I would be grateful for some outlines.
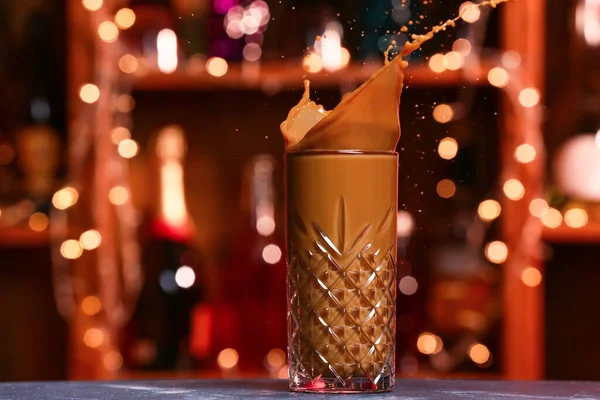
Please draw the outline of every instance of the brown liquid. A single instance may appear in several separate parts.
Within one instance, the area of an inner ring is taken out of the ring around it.
[[[394,382],[394,357],[395,323],[397,180],[398,157],[396,153],[339,153],[316,152],[286,155],[288,270],[290,306],[289,322],[290,380],[292,389],[341,391],[384,390],[391,388]]]

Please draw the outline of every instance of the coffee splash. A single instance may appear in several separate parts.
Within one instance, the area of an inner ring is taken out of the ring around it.
[[[434,27],[425,34],[413,34],[410,41],[406,42],[397,56],[389,62],[388,58],[389,52],[394,48],[395,42],[385,51],[385,65],[355,91],[344,97],[340,103],[331,111],[326,111],[323,107],[310,100],[310,81],[304,81],[305,91],[301,100],[290,112],[286,120],[281,125],[281,130],[285,140],[287,152],[298,152],[318,150],[394,151],[401,133],[399,117],[400,99],[403,87],[404,71],[409,63],[402,59],[417,50],[426,42],[430,40],[438,33],[456,25],[456,23],[468,9],[464,8],[457,17]],[[497,6],[510,0],[486,0],[471,7]],[[401,31],[407,31],[404,26]]]

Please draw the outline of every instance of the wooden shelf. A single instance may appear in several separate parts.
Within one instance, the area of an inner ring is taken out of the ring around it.
[[[581,228],[573,228],[563,225],[555,229],[545,228],[542,233],[543,240],[553,243],[578,244],[600,244],[600,223],[596,222],[592,223],[589,223],[585,226]]]
[[[279,91],[294,90],[301,90],[303,79],[309,79],[314,87],[339,87],[345,85],[352,87],[360,84],[377,71],[378,67],[359,64],[354,64],[343,70],[332,73],[323,72],[312,74],[305,72],[299,65],[281,62],[266,62],[261,64],[259,69],[250,71],[241,64],[231,64],[226,75],[218,78],[210,75],[206,72],[191,73],[181,69],[171,74],[165,74],[158,71],[148,71],[142,76],[136,76],[131,83],[135,91],[179,91],[220,90],[224,89],[237,90],[262,90],[275,93]],[[488,62],[484,62],[468,70],[447,71],[442,73],[435,73],[426,65],[410,65],[406,72],[405,86],[450,86],[473,85],[487,85],[487,74],[492,65]]]
[[[40,232],[34,231],[28,227],[18,226],[20,227],[0,228],[0,248],[6,248],[11,247],[15,248],[42,247],[49,245],[49,236],[47,230]]]

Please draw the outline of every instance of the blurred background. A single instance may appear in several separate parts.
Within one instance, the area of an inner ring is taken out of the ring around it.
[[[410,56],[401,108],[398,249],[397,369],[399,376],[600,380],[600,323],[594,311],[598,301],[600,222],[600,118],[597,56],[600,44],[600,3],[596,0],[523,0],[481,9],[460,0],[372,0],[328,1],[282,0],[2,0],[0,8],[0,298],[0,380],[107,379],[198,377],[287,377],[283,203],[283,142],[278,126],[301,96],[303,78],[312,80],[315,100],[330,108],[383,65],[383,53],[394,39],[400,47],[411,33],[421,33],[463,10],[462,21]]]

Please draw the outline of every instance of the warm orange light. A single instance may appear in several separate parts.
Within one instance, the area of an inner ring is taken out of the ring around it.
[[[320,72],[323,68],[323,64],[321,56],[315,53],[309,53],[304,57],[303,62],[303,67],[306,72],[312,73],[316,73]]]
[[[83,0],[82,3],[84,7],[85,8],[90,11],[95,11],[99,10],[102,6],[103,4],[103,0]]]
[[[490,84],[496,87],[501,88],[507,86],[509,82],[510,77],[507,71],[503,68],[499,67],[495,67],[490,70],[487,77]]]
[[[396,231],[398,237],[409,237],[413,232],[415,228],[415,221],[412,215],[407,211],[403,210],[399,210],[397,214],[397,233]]]
[[[522,144],[516,148],[514,155],[515,160],[520,163],[526,164],[532,162],[535,158],[537,154],[535,149],[532,145],[528,144]]]
[[[93,348],[96,348],[103,344],[104,339],[104,335],[100,329],[94,328],[89,328],[84,334],[83,340],[86,346]]]
[[[459,9],[459,15],[465,22],[469,23],[473,23],[477,21],[480,17],[481,11],[477,5],[470,1],[465,1],[467,2],[462,3]]]
[[[289,375],[289,368],[286,364],[279,369],[279,370],[277,378],[280,379],[288,379]]]
[[[466,39],[462,38],[456,40],[453,44],[452,50],[459,53],[463,58],[467,57],[470,54],[472,50],[472,46],[470,42]]]
[[[262,236],[270,236],[275,230],[276,225],[273,217],[266,215],[268,216],[263,216],[257,219],[256,224],[256,228],[258,233]]]
[[[125,94],[121,94],[117,99],[115,106],[118,111],[124,113],[128,113],[132,111],[134,109],[135,105],[135,101],[131,95]]]
[[[529,108],[536,106],[540,101],[540,94],[538,90],[534,88],[527,88],[522,90],[519,94],[519,100],[520,104],[524,107]]]
[[[413,295],[418,289],[418,283],[416,279],[414,277],[410,276],[406,276],[401,279],[400,280],[398,285],[401,293],[408,296]]]
[[[441,140],[438,146],[438,153],[442,159],[450,160],[452,159],[457,155],[458,149],[458,145],[456,140],[452,138],[448,137]]]
[[[86,250],[91,250],[95,249],[101,245],[102,238],[99,232],[95,230],[90,230],[83,232],[80,236],[79,242],[82,248]]]
[[[443,343],[440,337],[429,332],[425,332],[420,334],[417,341],[417,347],[420,352],[427,355],[436,354],[440,352],[443,348]]]
[[[131,134],[130,130],[124,127],[117,127],[112,130],[111,135],[111,140],[114,144],[118,145],[121,142],[126,139],[130,139],[131,138]]]
[[[488,222],[498,218],[501,212],[501,207],[500,203],[494,200],[489,199],[482,201],[479,205],[478,210],[478,214],[480,218],[484,221]]]
[[[531,201],[529,206],[529,210],[532,215],[538,218],[542,218],[548,213],[549,209],[548,203],[543,199],[539,198],[538,198]]]
[[[574,228],[580,228],[586,225],[588,221],[588,216],[587,212],[583,209],[579,208],[572,208],[567,211],[564,216],[564,220],[567,226]]]
[[[521,273],[521,278],[524,284],[530,287],[537,287],[541,283],[542,279],[542,275],[540,271],[536,268],[532,267],[528,267]]]
[[[134,140],[130,139],[126,139],[122,141],[121,141],[118,146],[118,151],[121,156],[128,159],[132,158],[136,155],[137,155],[139,149],[137,144]]]
[[[77,203],[79,194],[78,194],[77,190],[71,187],[66,187],[61,189],[54,194],[52,199],[52,203],[55,208],[60,210],[64,210],[72,206]]]
[[[120,352],[115,350],[111,350],[104,355],[103,360],[103,364],[105,368],[109,371],[115,371],[119,370],[122,366],[123,362],[123,358]]]
[[[95,103],[99,99],[100,93],[99,88],[93,84],[89,83],[81,86],[79,93],[80,99],[84,102],[90,104]]]
[[[120,186],[116,186],[112,188],[111,189],[109,193],[109,201],[113,204],[118,206],[126,203],[129,197],[129,195],[128,190],[124,187]]]
[[[217,357],[217,362],[219,366],[224,369],[230,369],[236,366],[239,360],[239,356],[236,350],[231,348],[226,348],[219,353]]]
[[[512,200],[517,201],[523,198],[525,194],[525,189],[523,185],[519,180],[515,179],[510,179],[505,182],[503,187],[503,191],[508,198]]]
[[[503,54],[502,59],[502,63],[506,68],[511,69],[515,69],[519,67],[521,63],[521,57],[519,53],[515,51],[508,51]]]
[[[46,214],[39,212],[35,212],[37,213],[32,214],[29,219],[29,227],[33,230],[39,232],[43,231],[48,227],[49,221],[48,216],[47,218]]]
[[[115,22],[119,28],[123,29],[127,29],[131,27],[135,23],[136,17],[134,11],[128,8],[122,8],[116,13],[115,18]]]
[[[542,224],[547,227],[552,229],[557,228],[562,224],[562,220],[563,220],[562,214],[558,210],[554,208],[550,208],[546,213],[541,219]]]
[[[109,43],[116,41],[119,35],[119,31],[116,25],[111,21],[105,21],[99,24],[98,30],[98,34],[103,41]]]
[[[176,33],[172,30],[168,29],[163,29],[158,33],[157,40],[157,57],[158,69],[165,74],[169,74],[173,72],[177,69],[178,61],[178,55],[177,50],[178,46]]]
[[[266,363],[268,367],[278,369],[285,365],[286,361],[286,355],[284,351],[278,348],[274,348],[269,351],[266,357]]]
[[[445,179],[438,182],[436,190],[438,195],[443,198],[447,199],[453,197],[456,191],[456,186],[454,182],[448,179]]]
[[[351,55],[348,49],[342,47],[341,52],[342,52],[341,61],[341,68],[344,68],[348,66],[350,62],[351,58]]]
[[[439,53],[432,56],[429,61],[429,66],[432,71],[436,73],[441,73],[447,70],[448,66],[448,61],[444,55],[440,53]]]
[[[63,242],[60,248],[61,255],[67,259],[75,259],[79,258],[82,254],[83,250],[80,244],[77,240],[70,239]]]
[[[118,64],[121,71],[125,73],[130,74],[135,73],[139,65],[139,63],[137,59],[134,55],[130,54],[125,54],[119,59],[119,63]]]
[[[487,363],[490,359],[491,355],[489,349],[485,345],[477,343],[477,344],[472,345],[469,349],[468,353],[471,360],[477,364],[481,365]]]
[[[263,260],[269,264],[276,264],[281,260],[282,254],[280,247],[274,244],[270,244],[266,246],[265,246],[262,252],[262,256]]]
[[[84,314],[91,316],[95,315],[100,312],[102,308],[102,304],[99,298],[95,296],[91,295],[84,298],[81,304],[81,308]]]
[[[447,69],[452,71],[457,70],[463,67],[464,61],[462,56],[459,52],[453,51],[448,53],[444,56],[446,60]]]
[[[222,77],[227,73],[228,69],[228,65],[227,61],[222,58],[218,57],[213,57],[208,60],[206,66],[207,72],[211,75],[217,77]]]
[[[508,249],[505,243],[500,241],[494,241],[487,244],[485,248],[485,255],[488,260],[493,263],[498,264],[505,262],[508,256]]]
[[[443,123],[447,123],[451,121],[454,117],[454,111],[453,107],[447,104],[439,104],[434,108],[433,113],[433,117],[436,122]]]

